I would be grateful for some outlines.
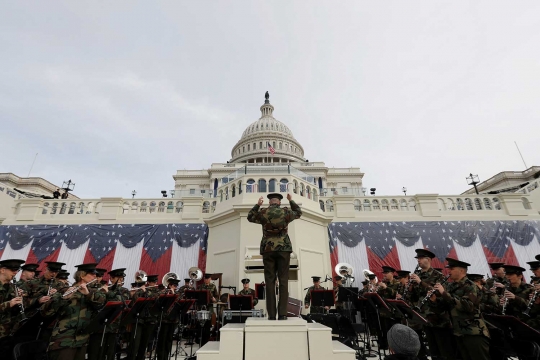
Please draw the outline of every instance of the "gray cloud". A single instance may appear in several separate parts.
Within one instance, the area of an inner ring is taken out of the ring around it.
[[[24,2],[1,1],[0,22],[0,114],[2,154],[0,170],[26,176],[35,153],[40,152],[32,174],[59,183],[71,177],[77,184],[76,193],[84,197],[127,196],[135,188],[141,196],[159,196],[159,190],[173,188],[172,176],[177,169],[199,169],[230,159],[230,151],[247,125],[257,119],[265,90],[270,91],[275,117],[289,126],[304,148],[307,159],[336,167],[361,166],[366,187],[376,187],[379,194],[397,194],[404,185],[413,193],[458,193],[467,188],[465,177],[469,172],[478,173],[483,180],[502,170],[520,170],[524,167],[512,141],[517,140],[529,166],[540,163],[537,141],[540,107],[537,97],[539,78],[540,6],[532,1],[509,4],[486,2],[386,2],[382,4],[351,2],[244,2],[170,3],[116,2],[112,3]]]

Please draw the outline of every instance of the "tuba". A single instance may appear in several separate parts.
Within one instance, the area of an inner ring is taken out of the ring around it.
[[[147,274],[146,272],[142,270],[138,270],[135,274],[135,282],[142,282],[146,283],[147,281]]]
[[[194,287],[194,282],[198,281],[202,279],[203,275],[202,271],[197,267],[191,267],[188,271],[188,275],[191,280],[190,281],[190,286],[193,287]]]
[[[365,279],[369,281],[369,288],[368,292],[375,292],[378,290],[378,286],[376,288],[372,283],[372,282],[369,278],[369,276],[374,276],[375,274],[371,271],[367,269],[364,269],[363,272]],[[376,276],[375,277],[376,283],[378,284],[378,280]]]
[[[172,272],[168,272],[170,273],[165,274],[162,279],[162,283],[165,288],[169,287],[168,286],[168,283],[169,279],[173,279],[178,280],[179,278],[179,277],[176,273]]]
[[[351,286],[355,279],[352,275],[353,273],[353,268],[350,264],[346,263],[339,263],[335,266],[335,270],[336,274],[337,274],[345,279],[344,284],[344,286],[349,287]]]

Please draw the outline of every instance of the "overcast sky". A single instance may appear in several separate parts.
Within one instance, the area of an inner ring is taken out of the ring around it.
[[[528,166],[540,165],[540,3],[536,1],[371,1],[174,1],[148,2],[16,1],[0,0],[0,171],[27,176],[36,153],[40,153],[31,174],[58,184],[71,178],[76,184],[75,192],[79,197],[128,196],[134,188],[140,197],[159,197],[161,190],[174,188],[173,174],[179,169],[204,169],[214,162],[226,162],[245,128],[260,117],[259,108],[268,89],[276,118],[288,125],[310,161],[324,161],[328,167],[359,167],[364,173],[364,187],[376,187],[379,195],[400,194],[403,185],[412,193],[459,194],[468,188],[465,178],[471,171],[484,180],[501,171],[525,169],[513,140],[517,141]]]

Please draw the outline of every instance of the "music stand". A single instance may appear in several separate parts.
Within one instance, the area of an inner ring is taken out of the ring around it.
[[[484,318],[490,322],[498,327],[511,337],[516,338],[522,340],[526,340],[535,342],[540,343],[540,332],[537,330],[524,323],[517,318],[513,316],[505,315],[484,314]]]
[[[260,283],[256,283],[255,286],[255,297],[260,300],[264,300],[265,298],[265,284]]]
[[[183,350],[186,356],[188,356],[187,352],[181,346],[182,339],[183,333],[182,322],[182,318],[187,312],[195,302],[194,300],[187,300],[181,299],[183,300],[177,300],[174,304],[168,316],[173,319],[177,317],[179,318],[179,321],[177,330],[179,335],[179,339],[177,340],[177,344],[175,352],[175,359],[177,359],[178,353]]]
[[[137,332],[139,316],[143,310],[147,308],[154,299],[142,298],[138,298],[133,304],[133,305],[129,310],[126,315],[122,320],[119,326],[125,326],[135,321],[135,328],[133,334],[133,338],[134,340]]]
[[[423,317],[405,302],[402,300],[390,299],[386,299],[386,303],[397,313],[406,320],[407,326],[408,326],[410,320],[414,320],[419,323],[424,325],[428,321]]]
[[[159,337],[163,316],[163,314],[166,310],[168,311],[178,298],[178,295],[174,294],[161,294],[155,301],[153,305],[151,310],[157,315],[158,310],[160,315],[159,320],[156,336],[154,339],[153,343],[157,345]],[[152,346],[149,359],[151,359],[154,346]],[[156,348],[155,358],[157,358],[157,350]]]
[[[42,316],[38,311],[37,313],[26,320],[14,333],[14,337],[30,337],[34,338],[34,333],[36,334],[34,339],[38,340],[42,329],[50,326],[50,324],[56,320],[56,316],[46,317]]]
[[[340,302],[344,304],[347,303],[347,305],[346,309],[348,313],[350,321],[352,322],[352,315],[351,310],[353,309],[352,305],[351,298],[356,299],[358,295],[358,287],[339,287],[338,297],[337,302]]]
[[[242,320],[242,311],[249,311],[253,309],[253,297],[250,295],[230,295],[229,298],[229,306],[230,310],[235,310],[240,311],[240,322],[244,322]]]
[[[378,354],[381,359],[380,347],[381,349],[381,340],[383,340],[379,338],[379,335],[384,338],[385,334],[383,334],[383,331],[380,318],[380,308],[390,312],[390,309],[384,300],[380,296],[377,292],[371,292],[367,293],[362,294],[367,300],[370,305],[375,309],[377,319],[378,331],[379,329],[378,336]]]
[[[100,346],[103,347],[104,338],[106,330],[107,325],[109,325],[116,321],[123,310],[125,305],[123,301],[108,301],[104,306],[92,319],[88,325],[86,331],[89,333],[99,333],[102,329],[102,337]],[[103,329],[100,328],[103,327]]]
[[[186,290],[184,293],[185,298],[195,300],[195,305],[198,306],[207,306],[210,302],[210,294],[208,290]]]
[[[335,295],[334,290],[312,290],[311,293],[311,306],[323,307],[323,314],[324,312],[324,307],[326,306],[330,307],[334,305],[335,303]]]

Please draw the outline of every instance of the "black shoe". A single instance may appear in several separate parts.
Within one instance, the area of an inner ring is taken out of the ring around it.
[[[274,320],[275,322],[276,318],[274,317],[269,317],[268,320]]]
[[[279,315],[278,320],[287,320],[287,316],[280,316]]]

